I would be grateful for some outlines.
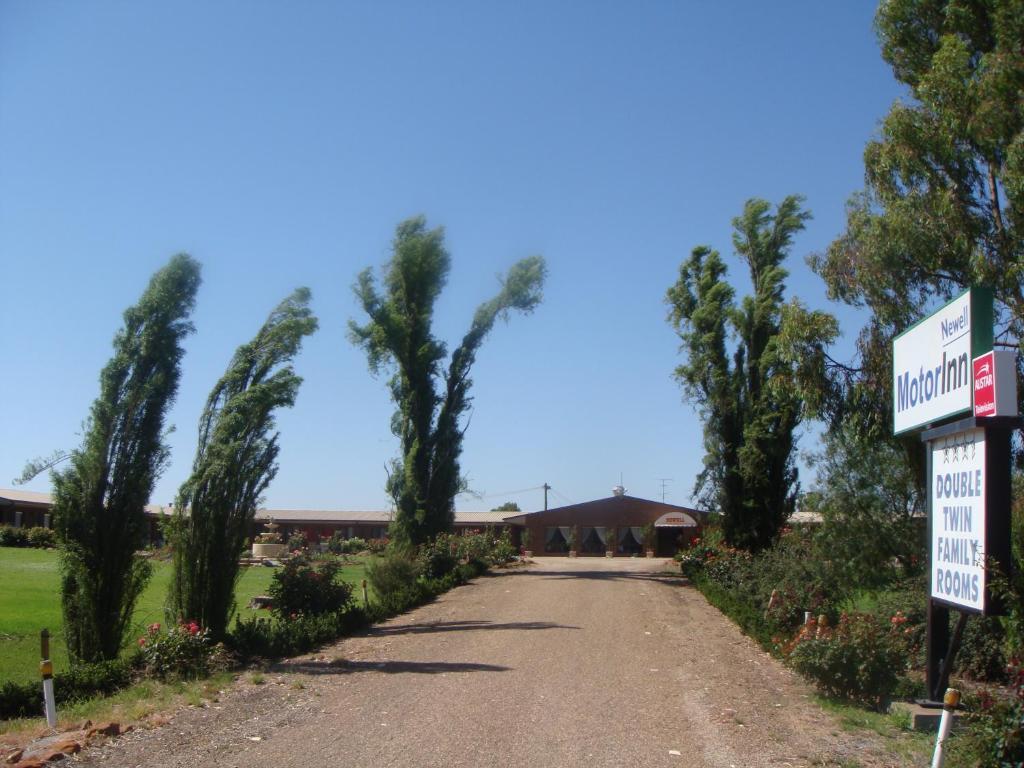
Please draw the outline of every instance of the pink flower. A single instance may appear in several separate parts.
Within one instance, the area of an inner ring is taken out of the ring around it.
[[[191,621],[186,627],[190,635],[195,635],[199,633],[200,629],[199,625],[195,621]]]
[[[138,641],[138,644],[140,648],[145,646],[147,641],[144,637],[140,637]]]
[[[151,633],[158,633],[161,627],[160,622],[156,622],[149,625],[148,630]]]

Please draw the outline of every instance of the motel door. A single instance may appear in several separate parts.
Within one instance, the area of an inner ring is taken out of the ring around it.
[[[655,554],[659,557],[671,557],[680,549],[685,548],[690,538],[695,534],[698,529],[697,521],[688,514],[681,512],[671,512],[663,515],[656,520],[654,524],[656,535],[656,545]]]

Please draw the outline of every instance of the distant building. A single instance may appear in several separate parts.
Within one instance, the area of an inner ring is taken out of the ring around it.
[[[707,515],[695,509],[627,496],[623,489],[617,488],[614,496],[573,505],[529,513],[489,512],[455,512],[455,532],[481,532],[489,528],[498,533],[510,529],[514,545],[521,546],[523,530],[530,531],[530,548],[536,556],[566,555],[574,532],[579,556],[603,556],[610,550],[620,557],[644,553],[644,526],[652,525],[654,533],[654,551],[659,556],[670,556],[699,534]],[[394,513],[388,511],[288,510],[259,509],[250,536],[260,534],[272,518],[284,540],[299,532],[312,542],[328,538],[337,533],[346,538],[376,539],[385,537]],[[0,523],[17,527],[52,527],[50,494],[0,488]],[[148,505],[144,511],[149,521],[149,542],[161,543],[161,522],[172,514],[172,507]]]
[[[16,527],[51,527],[50,509],[52,505],[52,498],[49,494],[17,490],[0,489],[0,524]]]
[[[609,550],[617,556],[639,555],[645,551],[644,528],[650,524],[654,530],[654,551],[657,556],[671,556],[680,548],[687,546],[692,538],[699,536],[706,514],[695,509],[627,496],[618,486],[613,496],[582,503],[526,514],[506,517],[506,522],[513,526],[513,534],[520,543],[524,529],[530,532],[530,548],[535,556],[554,556],[566,554],[570,549],[570,542],[574,532],[578,556],[605,556]]]
[[[311,541],[329,538],[337,531],[346,538],[376,539],[385,537],[394,513],[388,511],[278,510],[259,509],[256,514],[251,535],[259,534],[271,519],[279,525],[278,532],[286,539],[296,533],[303,533]],[[53,527],[50,512],[53,502],[51,494],[0,488],[0,523],[17,527]],[[455,531],[482,531],[491,526],[499,532],[507,526],[504,520],[509,512],[455,512]],[[160,523],[174,512],[171,506],[149,505],[144,510],[149,523],[149,542],[160,542],[162,535]]]

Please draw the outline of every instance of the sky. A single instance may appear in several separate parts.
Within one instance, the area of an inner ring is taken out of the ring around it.
[[[631,495],[689,505],[702,458],[701,423],[671,375],[681,360],[663,296],[692,248],[703,243],[721,250],[740,295],[750,282],[731,245],[731,221],[752,196],[774,202],[801,193],[814,217],[792,246],[787,295],[838,314],[843,334],[835,353],[848,357],[863,316],[827,301],[822,283],[803,261],[843,232],[845,201],[863,186],[863,148],[901,90],[878,53],[871,2],[434,2],[0,2],[0,344],[6,364],[0,383],[0,487],[9,487],[29,458],[76,447],[122,314],[173,254],[186,251],[202,263],[203,276],[176,401],[167,416],[171,459],[155,487],[152,503],[169,504],[191,468],[201,408],[236,347],[251,338],[272,308],[298,285],[309,286],[320,327],[294,362],[304,381],[294,408],[279,413],[280,470],[264,496],[272,509],[387,509],[385,466],[397,451],[385,378],[370,376],[364,355],[345,338],[348,320],[364,321],[350,288],[360,270],[385,264],[396,224],[415,214],[444,229],[453,267],[435,317],[435,333],[453,348],[511,263],[528,255],[543,254],[549,271],[541,307],[493,328],[472,370],[474,403],[461,461],[474,494],[457,498],[458,510],[484,510],[512,500],[528,511],[543,508],[543,483],[552,486],[551,506],[608,496],[620,479]],[[808,425],[799,447],[814,450],[816,428]],[[23,488],[50,491],[44,474]]]

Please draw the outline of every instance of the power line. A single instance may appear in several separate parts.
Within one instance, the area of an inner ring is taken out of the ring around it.
[[[576,504],[575,502],[559,492],[556,489],[552,488],[550,490],[554,495],[563,500],[570,505]]]
[[[514,490],[498,493],[483,495],[470,492],[464,492],[457,495],[470,495],[480,499],[485,499],[512,496],[534,491],[542,490],[544,486],[542,485],[529,488]]]

